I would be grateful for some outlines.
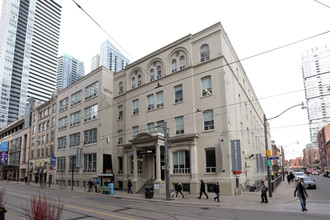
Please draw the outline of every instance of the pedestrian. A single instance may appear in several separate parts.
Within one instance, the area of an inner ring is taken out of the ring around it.
[[[205,194],[207,198],[205,199],[208,199],[208,196],[205,190],[205,184],[203,180],[200,180],[201,184],[200,189],[200,195],[198,199],[202,199],[201,198],[203,192]]]
[[[220,196],[220,184],[218,181],[215,187],[214,192],[216,193],[216,197],[214,197],[214,201],[220,202],[219,198]]]
[[[291,181],[291,178],[289,174],[287,176],[287,181],[289,185]]]
[[[261,190],[261,199],[262,199],[261,203],[268,203],[267,196],[268,187],[265,186],[265,182],[264,181],[260,182],[262,183]]]
[[[26,175],[25,174],[24,181],[26,185],[27,183],[27,179],[28,179]]]
[[[95,183],[95,192],[99,191],[98,190],[99,181],[98,178],[96,178]]]
[[[91,192],[92,190],[93,183],[91,179],[89,179],[88,184],[88,192]]]
[[[179,192],[182,196],[183,199],[184,197],[184,196],[182,192],[183,187],[182,183],[178,181],[177,183],[176,190],[176,198]]]
[[[291,182],[295,181],[294,180],[294,176],[292,172],[291,171],[290,176]]]
[[[128,189],[128,194],[131,193],[133,194],[133,192],[131,188],[132,188],[132,183],[129,179],[128,181],[128,185],[127,183]]]
[[[303,211],[307,211],[306,206],[306,197],[308,197],[308,195],[305,188],[304,183],[304,179],[302,178],[298,179],[300,180],[298,184],[296,186],[294,193],[294,197],[298,196],[301,204],[302,210]]]

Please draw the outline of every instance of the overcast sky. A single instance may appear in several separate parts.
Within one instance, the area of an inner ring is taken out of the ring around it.
[[[60,45],[59,53],[67,53],[85,62],[85,74],[90,73],[90,63],[92,56],[98,53],[100,44],[106,39],[115,40],[117,48],[128,53],[128,58],[132,61],[139,59],[160,48],[167,45],[180,38],[200,31],[216,23],[221,22],[239,58],[241,59],[309,37],[330,31],[330,8],[313,0],[205,0],[201,1],[189,0],[169,0],[165,1],[143,0],[122,0],[118,1],[110,0],[75,0],[79,5],[109,33],[111,39],[71,0],[63,0]],[[242,64],[268,118],[274,117],[288,108],[305,100],[301,64],[302,53],[308,49],[330,43],[330,34],[324,34],[312,39],[243,61]],[[285,146],[286,160],[302,155],[302,150],[309,141],[309,130],[306,110],[297,107],[287,112],[278,118],[270,121],[272,139],[276,144]],[[330,0],[320,0],[323,4],[330,5]],[[291,144],[298,141],[300,144]]]

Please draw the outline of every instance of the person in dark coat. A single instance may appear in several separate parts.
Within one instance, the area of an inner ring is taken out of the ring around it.
[[[200,189],[200,195],[198,199],[202,199],[201,198],[203,192],[205,194],[207,198],[205,199],[208,199],[208,196],[205,190],[205,184],[203,180],[200,180],[201,184]]]
[[[179,192],[182,196],[183,199],[184,197],[184,196],[182,192],[183,186],[181,185],[183,184],[179,182],[177,183],[176,192],[176,198]]]
[[[305,188],[304,183],[304,179],[302,178],[300,178],[299,182],[296,186],[294,193],[294,197],[296,197],[296,194],[299,198],[301,203],[302,211],[307,211],[306,206],[306,197],[308,197],[308,195]]]
[[[129,179],[128,181],[128,185],[127,183],[128,189],[128,194],[131,193],[133,194],[133,192],[131,188],[132,187],[132,183]]]
[[[266,187],[264,181],[262,181],[261,192],[261,199],[262,199],[261,203],[268,203],[267,196],[268,187]]]
[[[92,191],[93,181],[90,179],[89,178],[88,185],[88,192],[91,192]]]
[[[216,193],[216,197],[214,197],[214,201],[220,202],[219,198],[220,196],[220,184],[218,181],[215,187],[214,192]]]
[[[294,179],[294,175],[291,171],[290,176],[291,182],[293,182],[295,178]]]
[[[291,179],[290,174],[287,175],[287,180],[290,185]]]

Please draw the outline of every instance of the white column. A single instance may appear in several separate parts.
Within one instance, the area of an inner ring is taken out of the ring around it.
[[[197,178],[197,161],[198,163],[197,158],[197,149],[196,142],[195,142],[190,146],[190,150],[191,166],[191,171],[190,169],[191,175],[191,180],[192,182],[196,182],[198,181]]]
[[[158,143],[156,146],[156,181],[161,181],[161,159],[160,150],[160,146]]]
[[[134,179],[132,180],[137,180],[138,178],[138,168],[137,153],[137,148],[135,147],[133,147],[133,163],[134,175]]]
[[[125,150],[123,164],[123,167],[124,181],[126,181],[128,176],[128,162],[129,164],[128,158],[128,154]]]

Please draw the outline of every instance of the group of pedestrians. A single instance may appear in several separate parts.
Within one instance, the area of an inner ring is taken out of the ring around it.
[[[290,184],[291,181],[292,183],[295,178],[292,172],[291,172],[287,174],[287,182]]]

